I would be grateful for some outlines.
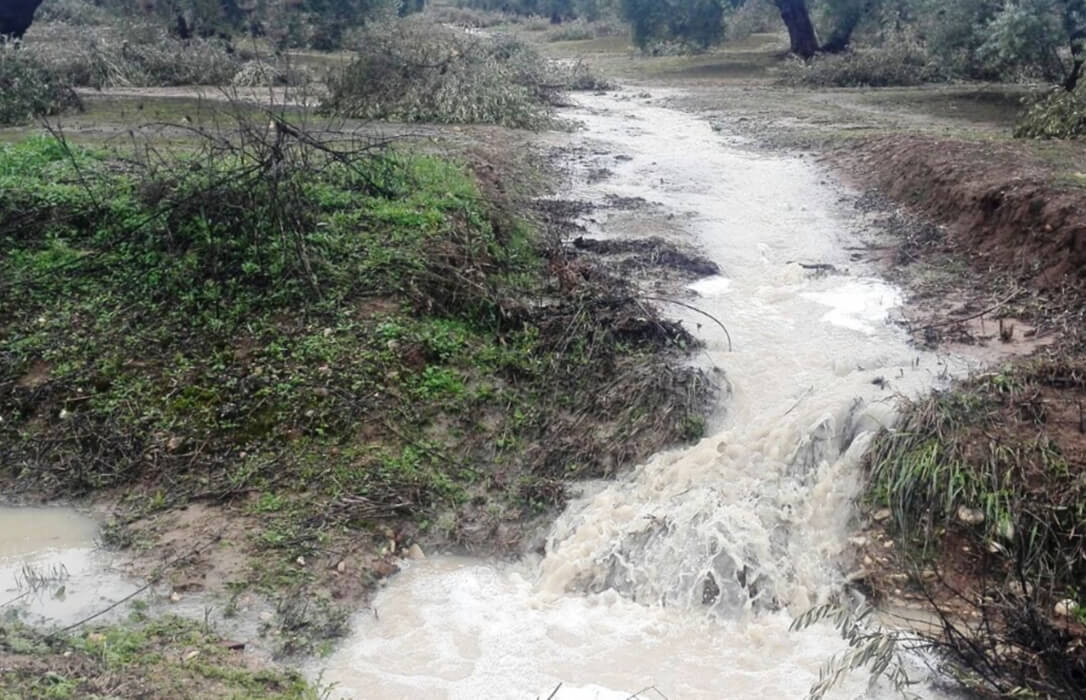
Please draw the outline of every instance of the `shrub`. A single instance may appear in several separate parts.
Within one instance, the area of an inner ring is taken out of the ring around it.
[[[43,63],[75,85],[99,88],[229,84],[240,67],[240,61],[222,40],[197,38],[182,40],[170,36],[164,27],[148,24],[133,24],[116,29],[104,28],[98,30],[56,25],[49,26],[46,35],[26,44],[25,49]]]
[[[784,81],[790,84],[817,87],[876,87],[917,85],[946,79],[923,49],[916,45],[904,42],[893,42],[881,48],[860,50],[838,55],[822,55],[809,62],[795,61],[785,70]]]
[[[87,0],[52,0],[42,4],[35,15],[35,26],[47,23],[59,22],[83,27],[108,23],[114,17],[108,10]]]
[[[18,49],[14,44],[0,43],[0,124],[5,125],[24,123],[37,116],[56,114],[68,109],[81,108],[81,101],[70,85],[63,77],[28,53]]]
[[[413,18],[366,30],[356,57],[349,66],[329,80],[330,95],[323,106],[324,110],[358,118],[449,123],[490,123],[519,128],[541,128],[550,121],[552,107],[559,103],[563,89],[572,87],[574,80],[583,88],[588,76],[550,62],[524,43],[508,37],[480,36]]]
[[[302,68],[280,64],[274,64],[259,60],[250,60],[244,64],[231,80],[232,85],[236,87],[300,86],[309,84],[312,80],[310,73]]]
[[[742,40],[754,34],[775,32],[779,30],[781,19],[779,10],[767,0],[749,0],[727,16],[726,36],[727,40]]]
[[[1081,88],[1073,92],[1057,88],[1035,100],[1026,110],[1016,125],[1014,135],[1019,138],[1056,139],[1068,139],[1086,136],[1086,96]]]
[[[596,38],[596,33],[594,28],[590,23],[579,20],[558,25],[546,32],[546,39],[551,42],[566,41],[579,41],[590,40]]]
[[[429,18],[438,23],[478,29],[487,28],[499,25],[518,22],[520,18],[514,15],[508,15],[500,12],[483,10],[467,7],[441,6],[432,9],[429,13]],[[545,28],[550,26],[548,21]]]

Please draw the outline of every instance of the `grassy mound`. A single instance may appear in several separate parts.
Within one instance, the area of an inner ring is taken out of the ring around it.
[[[559,249],[483,195],[473,177],[452,163],[428,157],[318,141],[287,123],[261,121],[239,142],[223,135],[180,159],[119,158],[40,138],[0,149],[0,472],[9,490],[71,496],[109,490],[120,498],[124,522],[196,500],[244,504],[260,517],[248,546],[263,557],[252,578],[276,587],[303,580],[319,567],[295,567],[299,555],[318,562],[337,537],[359,542],[358,531],[384,533],[389,522],[406,536],[500,547],[493,534],[503,522],[516,527],[563,501],[567,479],[604,475],[669,443],[697,437],[711,387],[698,371],[675,368],[675,357],[692,343],[683,329],[653,317],[629,286],[589,266],[567,260]]]
[[[878,438],[871,456],[872,493],[878,504],[889,507],[891,528],[899,538],[914,587],[942,614],[942,629],[932,640],[963,668],[965,677],[978,688],[1003,694],[1028,690],[1041,696],[1076,697],[1086,683],[1086,597],[1081,586],[1086,577],[1086,433],[1082,411],[1086,382],[1083,368],[1049,361],[1011,371],[980,377],[946,393],[937,394],[910,407],[901,427]]]

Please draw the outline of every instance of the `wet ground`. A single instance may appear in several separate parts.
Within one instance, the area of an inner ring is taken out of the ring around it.
[[[543,553],[512,564],[440,556],[410,565],[354,620],[354,633],[330,659],[313,663],[313,673],[335,683],[337,696],[358,698],[546,696],[561,684],[557,697],[619,698],[650,687],[667,698],[799,697],[818,679],[819,667],[843,647],[835,630],[826,626],[791,634],[792,617],[841,593],[851,556],[860,458],[873,430],[893,419],[895,395],[922,393],[971,367],[964,358],[917,351],[890,314],[902,301],[902,293],[879,278],[876,264],[857,262],[848,250],[877,236],[858,216],[850,194],[808,158],[755,152],[739,137],[714,130],[709,121],[671,108],[677,93],[638,90],[585,98],[570,115],[584,124],[568,150],[571,179],[564,196],[599,205],[579,219],[587,237],[621,243],[656,235],[717,265],[721,272],[684,286],[645,292],[676,301],[672,309],[706,343],[700,361],[724,371],[730,387],[704,440],[695,446],[665,453],[609,482],[587,487],[552,527]],[[870,688],[859,672],[834,697],[891,697],[887,687]],[[911,671],[924,675],[917,659],[910,659]],[[605,206],[618,200],[635,206]]]

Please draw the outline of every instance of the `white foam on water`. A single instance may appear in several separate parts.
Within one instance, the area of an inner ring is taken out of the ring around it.
[[[563,197],[601,202],[633,197],[659,203],[675,242],[699,248],[720,266],[723,274],[693,283],[697,306],[727,324],[734,353],[723,330],[684,306],[666,307],[705,343],[699,359],[724,370],[732,392],[720,396],[725,415],[698,444],[662,453],[605,483],[592,485],[553,523],[543,557],[510,564],[440,557],[410,566],[375,597],[373,611],[359,614],[350,639],[311,672],[337,684],[333,698],[545,698],[561,683],[560,697],[625,697],[650,686],[670,700],[713,698],[799,698],[817,680],[820,666],[844,647],[836,631],[822,625],[797,634],[788,630],[792,618],[841,591],[853,504],[861,488],[860,459],[875,431],[895,419],[895,396],[923,392],[968,368],[963,360],[917,351],[886,316],[902,297],[867,269],[857,275],[810,275],[795,259],[846,271],[852,264],[845,249],[858,239],[853,217],[817,166],[799,157],[751,152],[730,144],[696,116],[618,94],[586,96],[572,115],[584,123],[572,146],[599,155],[575,165],[576,185]],[[858,672],[829,698],[893,697]],[[620,237],[622,217],[602,218],[595,235]],[[587,175],[604,165],[614,174],[600,182]]]

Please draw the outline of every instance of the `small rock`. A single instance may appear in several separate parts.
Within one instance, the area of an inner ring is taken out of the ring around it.
[[[187,652],[183,655],[182,660],[186,662],[189,661],[199,655],[199,650],[194,649]]]
[[[873,559],[869,556],[865,556],[863,560],[864,565],[870,567],[874,563]]]
[[[932,569],[926,569],[921,573],[921,577],[925,580],[929,581],[937,578],[937,572]]]
[[[868,544],[868,540],[866,537],[858,536],[849,538],[849,543],[857,547],[864,547]]]
[[[960,506],[957,511],[958,520],[964,524],[969,525],[977,525],[983,523],[985,520],[985,516],[983,512],[978,510],[969,508],[965,506]]]
[[[177,436],[172,436],[167,442],[166,446],[168,451],[173,452],[179,449],[183,445],[184,441],[183,437]]]
[[[268,622],[274,619],[274,614],[268,611],[263,611],[265,612],[261,612],[259,616],[262,621]]]
[[[59,413],[59,419],[64,420],[68,419],[71,415],[71,413],[66,409],[62,409]]]
[[[851,583],[864,580],[868,578],[870,574],[865,568],[861,568],[846,575],[846,582]]]
[[[296,564],[299,566],[303,567],[307,564],[306,563],[304,556],[298,556],[296,560]]]
[[[406,552],[405,557],[411,560],[422,560],[426,558],[422,548],[416,543],[410,546]]]
[[[341,573],[345,572],[346,567],[346,563],[345,560],[342,560],[337,564],[336,569],[337,572]]]
[[[1075,600],[1071,599],[1064,599],[1057,603],[1054,608],[1054,615],[1061,617],[1070,617],[1077,613],[1078,606]]]
[[[909,580],[908,574],[902,573],[893,573],[888,577],[893,581],[901,583],[905,582]]]
[[[892,549],[893,548],[895,544],[893,540],[888,540],[883,543],[884,548],[888,549]]]
[[[887,520],[891,517],[891,510],[888,508],[883,508],[874,512],[873,519],[877,522],[881,522]]]
[[[176,591],[173,591],[170,596],[169,599],[171,603],[177,603],[181,601],[182,597],[180,593]]]

